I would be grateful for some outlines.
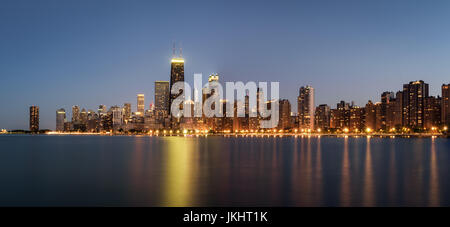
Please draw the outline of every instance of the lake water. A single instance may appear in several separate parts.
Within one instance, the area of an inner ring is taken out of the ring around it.
[[[0,206],[450,206],[450,139],[438,138],[387,138],[287,137],[178,137],[120,136],[50,136],[2,135],[0,139]]]

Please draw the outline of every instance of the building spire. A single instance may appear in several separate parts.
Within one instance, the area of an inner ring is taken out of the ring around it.
[[[181,41],[179,44],[180,48],[179,57],[182,58],[182,48]]]
[[[176,44],[177,43],[173,42],[173,49],[172,47],[173,54],[173,58],[177,57],[176,56]]]

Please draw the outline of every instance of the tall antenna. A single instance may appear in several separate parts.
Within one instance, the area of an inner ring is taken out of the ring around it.
[[[179,43],[180,47],[180,58],[182,58],[182,46],[181,42]]]
[[[177,57],[176,56],[176,45],[174,41],[173,43],[173,58]]]

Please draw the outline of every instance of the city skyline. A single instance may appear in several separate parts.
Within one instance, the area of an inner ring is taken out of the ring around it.
[[[278,123],[270,128],[261,128],[260,121],[274,117],[249,116],[250,106],[248,92],[244,100],[234,101],[234,116],[225,116],[228,106],[229,100],[221,99],[219,104],[223,106],[223,117],[207,117],[204,112],[199,117],[189,116],[178,117],[171,115],[168,110],[171,102],[169,92],[169,81],[155,81],[155,94],[156,105],[151,103],[148,110],[144,107],[144,94],[137,94],[136,112],[132,112],[131,103],[124,103],[123,107],[115,105],[108,108],[104,105],[99,105],[97,111],[83,108],[80,113],[80,107],[76,105],[72,107],[71,121],[67,121],[65,109],[61,108],[56,111],[56,132],[105,132],[124,133],[131,132],[150,133],[169,130],[177,134],[191,131],[220,132],[226,133],[235,132],[260,132],[260,129],[276,129],[276,132],[296,132],[367,133],[375,132],[388,133],[433,132],[446,132],[450,124],[449,93],[449,84],[442,84],[441,96],[429,96],[429,85],[421,80],[403,84],[403,89],[396,92],[389,91],[382,92],[380,101],[368,100],[367,104],[361,107],[343,100],[336,104],[336,108],[323,104],[315,105],[314,101],[315,92],[312,86],[300,87],[297,101],[299,107],[297,113],[291,111],[291,105],[288,99],[279,98],[279,104]],[[30,106],[29,131],[34,132],[39,132],[39,106]],[[212,81],[219,82],[220,75],[216,74],[210,74],[207,86],[211,86]],[[184,59],[174,56],[171,62],[173,67],[174,63],[180,65],[183,69]],[[245,117],[235,115],[239,105],[244,107]],[[194,102],[190,99],[186,99],[183,106],[191,105],[192,113],[194,112]],[[204,87],[201,96],[205,97],[203,102],[212,94]],[[257,102],[257,106],[266,104],[269,109],[273,100],[263,103]],[[258,88],[255,95],[259,97],[260,88]],[[173,69],[170,76],[172,81],[174,75]]]
[[[300,87],[297,102],[298,108],[297,112],[292,111],[290,100],[280,96],[279,103],[279,122],[277,129],[296,129],[300,131],[310,132],[333,129],[346,133],[356,131],[372,130],[377,131],[381,129],[385,131],[401,127],[410,129],[419,128],[438,130],[442,126],[449,125],[449,96],[448,92],[450,84],[442,84],[440,95],[433,96],[429,94],[429,84],[422,80],[418,80],[403,84],[403,90],[391,91],[386,91],[382,93],[379,100],[369,100],[365,105],[359,106],[352,101],[348,103],[344,100],[337,102],[335,109],[332,105],[321,103],[315,104],[315,88],[308,85]],[[56,109],[56,120],[55,131],[86,131],[90,132],[88,119],[99,118],[93,123],[95,128],[104,123],[101,115],[106,115],[111,112],[111,126],[107,126],[106,130],[123,131],[128,121],[132,124],[125,130],[135,129],[136,117],[142,119],[136,121],[142,123],[139,130],[174,129],[183,130],[182,120],[174,120],[169,111],[172,100],[178,96],[170,95],[171,86],[174,82],[174,76],[176,81],[184,81],[184,60],[181,55],[176,55],[175,50],[171,61],[172,69],[169,77],[171,82],[167,81],[154,81],[155,92],[154,97],[155,102],[151,101],[147,109],[145,103],[145,96],[141,93],[137,94],[136,107],[134,112],[131,103],[127,102],[121,107],[116,104],[109,108],[103,104],[98,105],[98,109],[82,108],[81,113],[79,105],[72,105],[71,122],[64,108]],[[49,128],[40,128],[39,105],[32,105],[29,111],[29,131],[36,132],[40,129],[49,130]],[[248,116],[248,93],[245,98],[246,120],[247,127],[260,127],[252,123],[252,118]],[[212,130],[217,131],[217,122],[203,119],[205,126]],[[209,74],[207,86],[213,80],[220,83],[218,73]],[[210,95],[202,92],[203,103]],[[152,126],[148,126],[147,117],[152,117]],[[181,66],[181,71],[174,73],[174,68]],[[191,121],[189,127],[193,129],[195,124]],[[227,99],[223,99],[225,112]],[[230,123],[229,128],[236,127],[234,123]],[[242,121],[238,127],[240,132],[242,127]],[[193,103],[192,99],[184,101],[187,102]],[[333,118],[338,120],[341,122],[333,122]],[[324,127],[316,126],[325,123]],[[332,113],[336,110],[340,113]],[[106,129],[95,129],[102,131]]]
[[[109,106],[128,102],[134,103],[137,93],[143,93],[147,97],[153,97],[153,82],[159,80],[167,80],[172,41],[181,42],[186,60],[185,75],[188,81],[194,73],[208,74],[217,72],[229,81],[271,81],[275,78],[280,81],[281,98],[288,98],[292,110],[296,110],[298,88],[308,84],[316,89],[316,104],[326,103],[332,106],[341,100],[353,101],[362,107],[368,100],[377,101],[382,91],[399,91],[399,84],[422,79],[430,85],[430,95],[440,95],[440,85],[449,83],[450,68],[446,64],[450,59],[449,32],[443,27],[449,19],[446,11],[447,1],[437,1],[432,4],[370,3],[352,2],[352,10],[331,1],[325,4],[302,2],[288,2],[274,6],[270,3],[260,4],[254,10],[255,2],[240,2],[215,3],[201,2],[189,3],[178,2],[171,9],[168,4],[136,3],[121,7],[125,3],[113,2],[106,9],[101,2],[93,2],[89,5],[74,3],[69,6],[56,4],[51,7],[45,1],[38,4],[30,2],[29,8],[13,2],[7,2],[0,10],[5,19],[1,21],[2,28],[0,62],[1,83],[7,85],[0,90],[2,109],[0,116],[0,128],[15,129],[28,129],[27,112],[30,105],[40,106],[40,128],[55,129],[55,110],[62,107],[68,112],[73,104],[95,109],[101,103]],[[169,9],[181,18],[165,18]],[[222,8],[216,11],[204,10],[212,7]],[[147,98],[146,108],[152,99]],[[307,11],[321,12],[316,15]],[[117,15],[124,20],[114,19]],[[210,27],[208,21],[216,25]]]

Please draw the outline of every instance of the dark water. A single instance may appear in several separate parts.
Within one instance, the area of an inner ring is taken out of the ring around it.
[[[0,206],[210,206],[450,206],[450,139],[412,138],[364,138],[305,137],[261,138],[187,137],[55,136],[0,136]]]

